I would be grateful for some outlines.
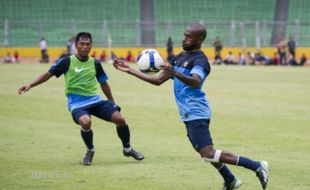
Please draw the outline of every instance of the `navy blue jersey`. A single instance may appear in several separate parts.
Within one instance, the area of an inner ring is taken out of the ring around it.
[[[184,74],[182,75],[190,76],[196,74],[200,76],[202,82],[198,88],[195,88],[188,85],[179,80],[178,78],[174,77],[174,92],[180,116],[183,121],[190,121],[200,119],[210,119],[211,115],[211,109],[209,103],[205,94],[202,90],[202,86],[206,78],[210,72],[210,66],[207,58],[202,51],[197,51],[191,53],[187,52],[183,52],[176,56],[172,62],[175,71]]]

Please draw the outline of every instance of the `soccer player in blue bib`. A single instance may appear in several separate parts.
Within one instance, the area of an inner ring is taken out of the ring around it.
[[[107,81],[108,78],[99,61],[88,56],[92,47],[92,38],[91,33],[81,32],[77,34],[75,43],[77,51],[77,54],[62,58],[46,72],[29,84],[23,86],[18,90],[19,94],[23,94],[32,88],[45,82],[53,76],[59,77],[64,74],[65,82],[65,91],[68,101],[68,108],[72,115],[74,121],[81,126],[81,136],[87,148],[87,152],[83,160],[83,165],[91,165],[95,151],[93,143],[93,134],[91,126],[91,115],[95,116],[99,118],[116,124],[117,133],[123,144],[123,152],[124,156],[130,156],[137,160],[143,160],[144,156],[132,148],[130,144],[130,132],[127,124],[120,112],[120,107],[115,104],[110,87]],[[108,100],[103,100],[97,93],[97,83],[99,83],[102,90]]]
[[[201,50],[201,46],[206,37],[207,33],[205,27],[200,24],[194,24],[186,28],[182,45],[184,50],[174,58],[170,65],[162,66],[162,71],[157,75],[147,75],[131,68],[119,59],[114,60],[114,65],[117,69],[132,75],[145,81],[155,85],[160,85],[169,79],[173,77],[174,85],[174,93],[180,116],[186,127],[187,131],[187,135],[195,150],[199,153],[203,160],[213,165],[224,179],[224,185],[223,190],[231,190],[239,188],[242,182],[234,176],[229,169],[226,164],[242,166],[255,172],[258,177],[264,190],[266,188],[268,181],[268,163],[265,161],[254,161],[248,158],[241,156],[237,156],[229,152],[220,150],[213,147],[212,139],[209,130],[209,126],[211,115],[211,110],[208,99],[202,89],[203,84],[210,72],[210,66],[207,58]]]

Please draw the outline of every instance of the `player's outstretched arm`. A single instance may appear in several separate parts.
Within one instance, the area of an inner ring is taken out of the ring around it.
[[[18,93],[21,95],[26,92],[30,90],[31,88],[41,84],[42,83],[46,81],[52,77],[53,75],[49,72],[47,72],[41,75],[36,79],[34,81],[27,85],[24,85],[18,89]]]
[[[113,61],[113,65],[116,69],[121,71],[126,72],[128,73],[131,68],[130,67],[130,66],[123,61],[119,59],[114,59]]]
[[[157,75],[147,75],[130,67],[129,65],[125,63],[121,60],[117,59],[115,59],[113,64],[115,68],[121,71],[125,72],[134,76],[142,80],[150,83],[154,85],[160,85],[166,81],[170,78],[171,78],[171,75],[165,72],[161,72]]]

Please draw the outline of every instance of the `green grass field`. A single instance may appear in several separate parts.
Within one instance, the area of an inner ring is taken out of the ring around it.
[[[72,120],[66,106],[66,99],[64,95],[64,80],[55,78],[21,96],[17,95],[17,90],[21,85],[29,82],[48,69],[50,65],[28,64],[5,65],[0,64],[0,140],[0,189],[29,189],[33,190],[50,189],[67,189],[150,190],[219,190],[222,185],[222,178],[209,164],[202,162],[199,156],[192,148],[186,136],[186,130],[179,118],[173,95],[172,80],[159,87],[145,83],[129,75],[117,71],[110,65],[103,65],[110,78],[109,82],[116,101],[122,107],[122,111],[131,129],[132,145],[145,155],[145,160],[139,162],[123,157],[121,143],[117,136],[114,125],[97,119],[93,119],[94,140],[96,151],[92,167],[82,166],[80,162],[86,150],[80,136],[79,128]],[[268,161],[270,168],[270,181],[268,190],[310,190],[310,68],[274,67],[266,67],[212,66],[212,72],[205,83],[204,88],[212,105],[213,113],[211,128],[213,139],[216,147],[255,159]],[[239,167],[231,166],[232,171],[244,182],[241,189],[248,190],[262,189],[254,173]]]

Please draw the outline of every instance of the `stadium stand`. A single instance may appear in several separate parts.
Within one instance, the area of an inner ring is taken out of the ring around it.
[[[9,30],[8,39],[10,46],[32,47],[36,47],[41,36],[43,36],[47,39],[49,47],[64,47],[68,39],[79,31],[87,31],[91,32],[96,40],[94,44],[95,47],[107,47],[108,43],[108,34],[110,34],[113,42],[114,47],[140,47],[139,29],[141,25],[140,21],[140,0],[95,0],[86,3],[81,0],[56,0],[52,1],[36,0],[0,0],[0,33],[5,34],[5,21],[7,18]],[[224,43],[224,47],[242,47],[245,40],[247,47],[254,47],[257,42],[257,23],[260,36],[260,42],[262,47],[266,47],[270,46],[270,40],[272,32],[275,12],[276,0],[245,0],[241,1],[237,0],[193,0],[189,3],[185,0],[154,0],[154,10],[156,43],[154,47],[165,47],[168,36],[172,36],[174,42],[180,42],[185,25],[195,22],[201,22],[207,26],[208,30],[208,35],[207,44],[210,44],[218,35]],[[290,0],[289,7],[289,24],[287,27],[287,35],[291,34],[295,36],[300,45],[309,46],[310,42],[310,38],[308,33],[310,13],[307,9],[310,5],[310,1],[304,0]],[[4,45],[5,35],[0,35],[0,43]]]
[[[291,24],[287,26],[287,34],[295,36],[295,37],[298,43],[298,46],[304,47],[309,45],[310,38],[309,33],[309,29],[310,25],[309,21],[310,17],[310,10],[309,12],[310,5],[310,1],[306,0],[298,0],[296,1],[290,1],[289,8],[289,13],[288,20]]]
[[[53,1],[33,0],[22,1],[20,0],[0,0],[0,12],[1,26],[4,26],[4,20],[7,19],[9,24],[9,39],[10,45],[17,46],[36,46],[41,36],[43,36],[47,39],[49,46],[64,46],[69,38],[78,31],[90,31],[97,40],[94,46],[102,46],[106,43],[107,32],[113,34],[113,39],[120,42],[118,44],[135,44],[136,36],[136,25],[131,24],[140,18],[139,9],[140,0],[132,0],[129,2],[126,0],[116,0],[118,1],[108,0],[104,1],[100,0],[94,0],[90,2],[86,2],[82,0],[57,0]],[[111,22],[115,22],[114,26],[108,26],[109,23],[104,23],[105,20]],[[3,27],[1,27],[0,32],[4,33]],[[0,39],[3,43],[3,34]],[[126,35],[124,38],[124,30]],[[103,30],[107,31],[104,34]]]
[[[206,1],[196,0],[192,0],[190,4],[185,0],[181,0],[176,3],[174,1],[156,0],[154,3],[155,17],[157,22],[171,21],[173,23],[178,23],[182,20],[184,24],[189,23],[203,21],[206,25],[208,29],[208,40],[214,40],[216,36],[220,36],[223,41],[229,46],[226,42],[230,42],[231,36],[231,21],[236,21],[236,35],[240,35],[240,21],[244,22],[247,35],[247,41],[249,45],[255,44],[255,26],[253,22],[258,21],[262,22],[267,21],[273,21],[275,6],[275,1],[264,0],[256,1],[251,0],[235,1],[226,1],[210,0]],[[174,36],[180,36],[180,35],[184,29],[184,25],[175,24],[172,28],[171,35]],[[164,35],[161,33],[156,34],[158,44],[159,43],[166,40]],[[241,46],[241,41],[235,43]],[[166,32],[162,30],[158,30],[162,32]]]

